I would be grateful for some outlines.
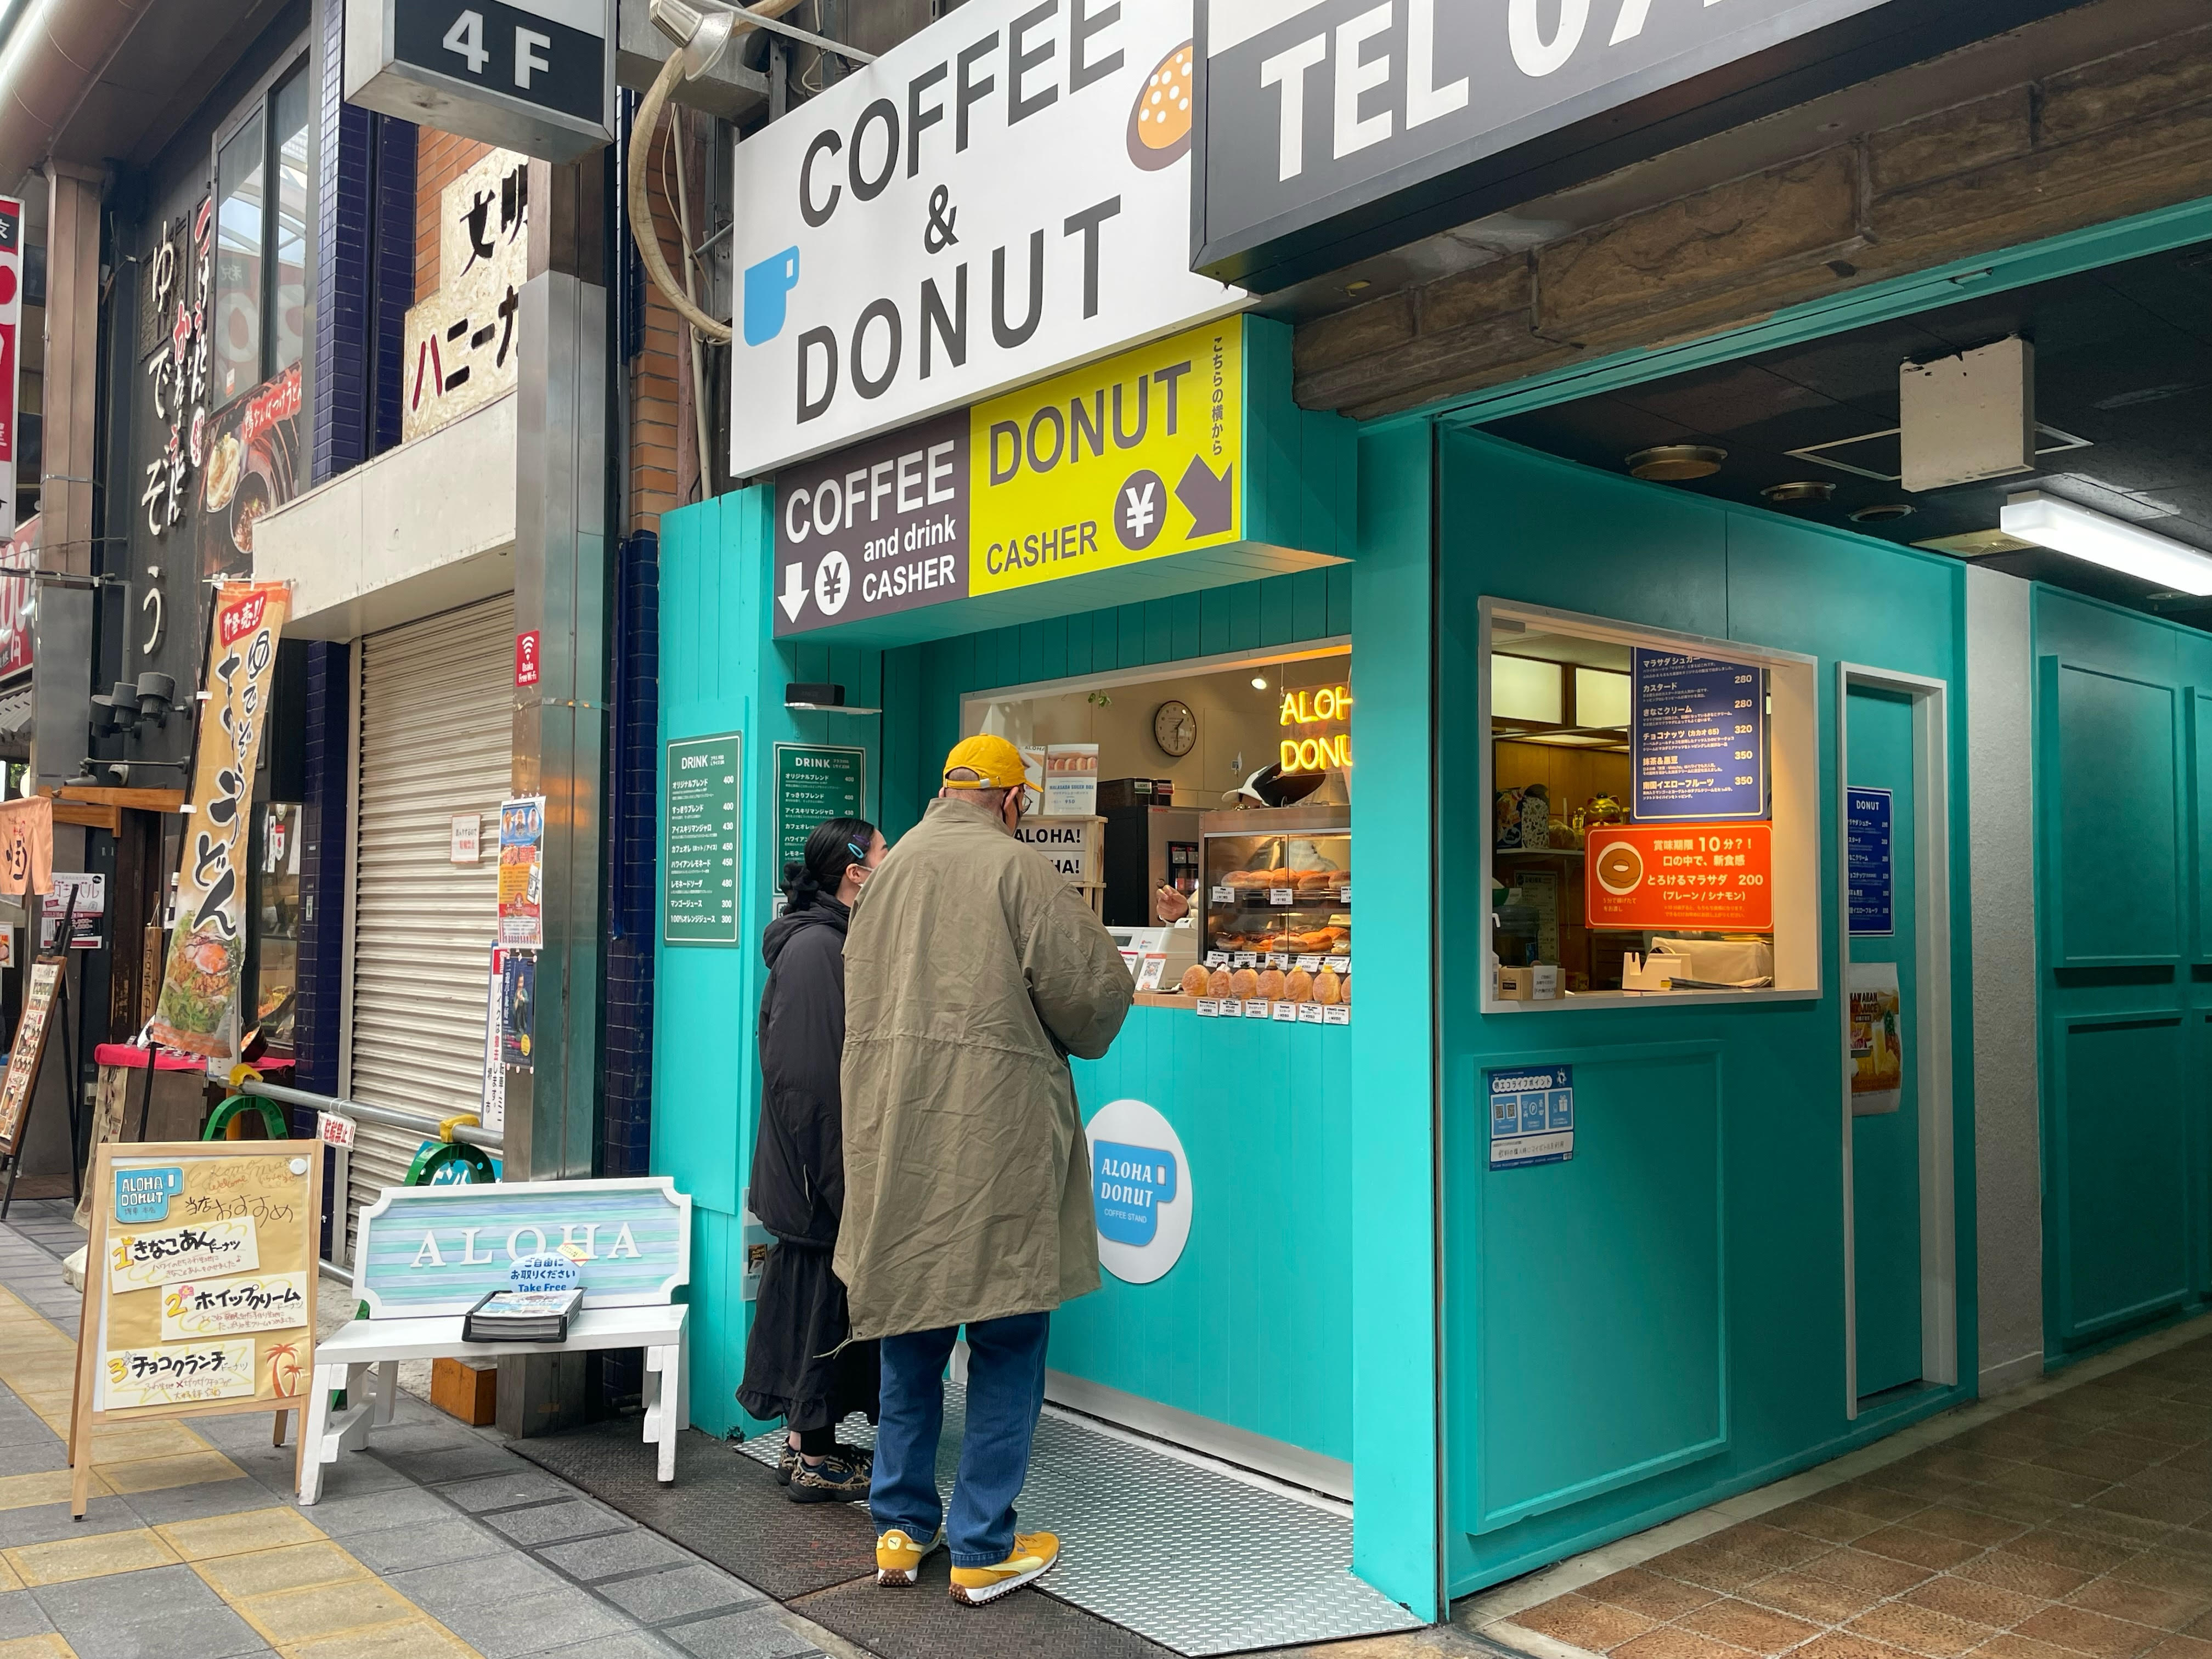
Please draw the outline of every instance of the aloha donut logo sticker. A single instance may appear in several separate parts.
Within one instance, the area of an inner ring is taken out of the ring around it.
[[[1085,1127],[1091,1161],[1093,1210],[1102,1267],[1127,1284],[1154,1283],[1175,1267],[1188,1240],[1193,1209],[1190,1172],[1182,1141],[1164,1116],[1144,1101],[1124,1097],[1103,1106]]]

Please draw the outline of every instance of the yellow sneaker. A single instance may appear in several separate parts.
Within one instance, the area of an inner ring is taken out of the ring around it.
[[[1014,1549],[1002,1562],[992,1566],[975,1568],[953,1567],[950,1595],[954,1601],[970,1606],[981,1605],[1037,1579],[1055,1565],[1060,1551],[1060,1540],[1052,1533],[1017,1534]]]
[[[915,1583],[921,1564],[926,1557],[944,1546],[945,1535],[941,1528],[927,1544],[918,1543],[904,1532],[895,1528],[883,1533],[876,1541],[877,1584],[886,1587],[910,1587]]]

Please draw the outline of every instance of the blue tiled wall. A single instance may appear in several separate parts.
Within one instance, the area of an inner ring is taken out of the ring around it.
[[[301,848],[301,906],[295,1029],[298,1087],[319,1093],[336,1094],[338,1091],[346,884],[349,688],[349,647],[316,641],[308,645]]]
[[[314,371],[311,479],[319,483],[398,442],[404,313],[413,300],[416,130],[412,125],[357,108],[342,98],[343,7],[332,3],[325,10],[321,110]]]
[[[658,716],[659,538],[648,531],[626,538],[618,552],[615,722],[610,767],[609,854],[610,935],[607,952],[604,1042],[605,1097],[599,1154],[599,1174],[612,1176],[648,1172],[655,900],[658,848],[656,737]]]

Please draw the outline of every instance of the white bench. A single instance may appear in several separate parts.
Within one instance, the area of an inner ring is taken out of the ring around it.
[[[526,1354],[638,1347],[644,1349],[646,1400],[643,1441],[657,1448],[657,1475],[662,1484],[673,1484],[677,1435],[688,1426],[688,1307],[677,1305],[582,1310],[572,1320],[566,1342],[465,1343],[461,1339],[463,1316],[354,1321],[317,1345],[314,1384],[307,1420],[298,1500],[310,1506],[319,1498],[323,1465],[337,1462],[341,1451],[364,1449],[371,1428],[392,1423],[398,1396],[398,1366],[402,1361],[446,1357],[484,1359]],[[346,1391],[347,1406],[333,1413],[329,1404],[334,1389]]]
[[[299,1502],[313,1505],[319,1495],[324,1466],[367,1445],[371,1429],[393,1422],[401,1362],[444,1357],[474,1359],[629,1348],[642,1348],[646,1371],[644,1442],[656,1449],[658,1479],[673,1483],[677,1435],[688,1426],[688,1307],[672,1299],[688,1283],[690,1204],[666,1176],[387,1188],[359,1219],[355,1288],[368,1313],[316,1343],[312,1393],[303,1431]],[[561,1342],[465,1342],[465,1314],[489,1291],[506,1287],[510,1262],[565,1246],[575,1253],[586,1298]],[[344,1389],[346,1407],[333,1412],[331,1395]]]

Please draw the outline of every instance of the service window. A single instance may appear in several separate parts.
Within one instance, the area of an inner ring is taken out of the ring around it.
[[[1793,653],[1666,633],[1593,617],[1486,600],[1482,603],[1481,757],[1491,951],[1481,994],[1484,1011],[1814,995],[1819,992],[1818,793],[1814,659]]]

